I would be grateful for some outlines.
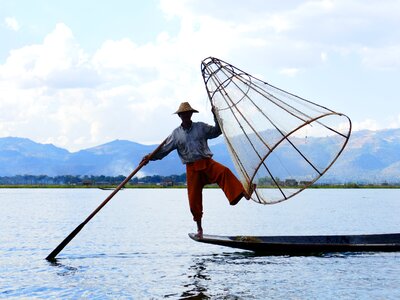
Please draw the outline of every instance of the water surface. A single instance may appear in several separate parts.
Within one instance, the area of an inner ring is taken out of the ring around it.
[[[109,299],[243,299],[400,299],[400,253],[333,253],[320,256],[255,256],[251,252],[197,243],[188,238],[187,233],[195,231],[195,225],[189,213],[185,189],[126,189],[118,193],[84,228],[59,255],[56,263],[49,263],[44,258],[109,195],[110,191],[90,189],[0,189],[0,298]],[[209,189],[204,192],[204,233],[226,235],[354,234],[400,232],[400,190],[370,190],[364,189],[344,190],[307,190],[290,200],[270,207],[243,200],[235,207],[230,206],[219,189]]]

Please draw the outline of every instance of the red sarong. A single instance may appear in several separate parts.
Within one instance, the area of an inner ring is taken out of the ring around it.
[[[188,197],[190,208],[194,221],[201,220],[203,212],[202,197],[202,191],[204,186],[208,184],[217,183],[221,189],[222,189],[230,203],[236,203],[243,195],[244,189],[241,183],[231,171],[227,167],[209,158],[202,159],[195,162],[186,164]]]

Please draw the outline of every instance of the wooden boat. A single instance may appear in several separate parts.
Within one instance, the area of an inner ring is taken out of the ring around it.
[[[253,251],[257,254],[282,255],[301,255],[336,252],[389,252],[400,251],[400,233],[382,234],[354,235],[321,235],[299,236],[228,236],[204,235],[203,238],[199,238],[194,234],[190,232],[189,237],[198,242],[230,247],[240,249]]]

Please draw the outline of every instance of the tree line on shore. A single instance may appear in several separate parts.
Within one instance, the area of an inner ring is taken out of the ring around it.
[[[53,176],[55,177],[44,175],[16,175],[14,176],[0,176],[0,187],[16,186],[45,186],[52,187],[50,186],[86,187],[118,186],[126,177],[123,175],[116,176],[94,175],[71,175]],[[186,173],[179,175],[171,175],[167,176],[155,175],[140,177],[135,177],[131,179],[127,185],[132,186],[184,186],[186,183]],[[400,188],[400,182],[389,184],[385,182],[381,183],[371,184],[355,182],[347,182],[345,183],[315,183],[310,187],[315,188],[327,188],[331,187],[346,188],[358,188],[362,187],[377,188]],[[296,187],[303,184],[300,180],[300,182],[288,180],[281,185]],[[258,187],[275,187],[272,183],[262,181],[258,182]],[[280,182],[279,178],[275,179]]]
[[[0,177],[0,185],[65,185],[88,186],[117,185],[121,183],[126,177],[122,175],[117,176],[93,175],[71,175],[53,176],[55,177],[44,175],[18,175],[14,176],[6,176]],[[146,176],[139,178],[135,177],[130,180],[129,184],[134,185],[145,184],[158,185],[156,184],[171,185],[184,184],[186,181],[186,173],[179,175],[162,176],[158,175]]]

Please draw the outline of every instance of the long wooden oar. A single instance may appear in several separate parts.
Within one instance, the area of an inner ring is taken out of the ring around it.
[[[45,258],[50,261],[54,261],[56,256],[60,253],[63,249],[81,230],[100,210],[107,204],[120,189],[124,187],[139,170],[148,163],[150,159],[154,156],[155,153],[159,151],[161,147],[165,144],[166,140],[164,140],[152,153],[147,156],[147,159],[143,160],[132,173],[125,178],[107,198],[79,225]]]

